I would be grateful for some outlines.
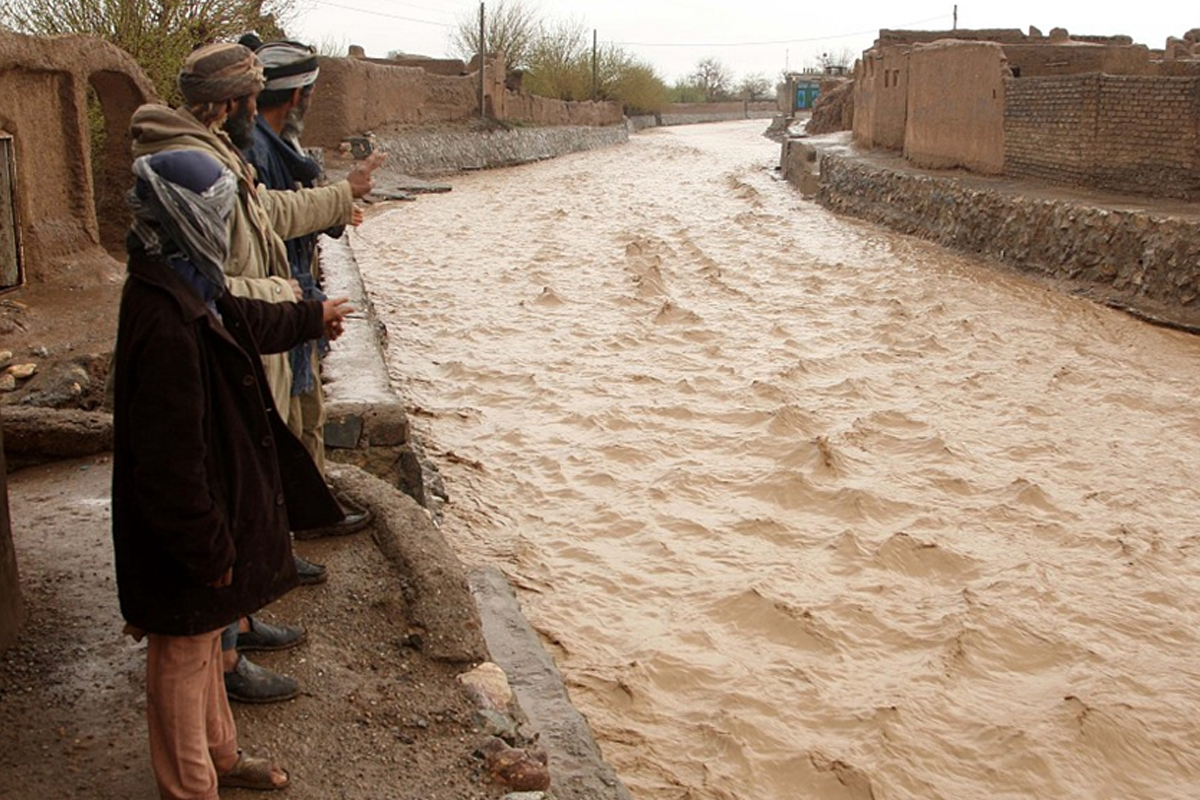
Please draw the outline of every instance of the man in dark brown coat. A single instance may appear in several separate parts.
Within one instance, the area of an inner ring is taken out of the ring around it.
[[[277,415],[262,367],[261,352],[283,352],[303,341],[340,332],[346,301],[273,303],[237,297],[226,292],[222,266],[227,255],[229,214],[236,200],[237,182],[231,172],[205,153],[185,150],[145,156],[136,160],[137,189],[130,195],[136,221],[129,239],[128,275],[122,298],[115,359],[113,509],[113,530],[120,604],[131,634],[148,637],[147,688],[151,759],[162,798],[173,800],[216,800],[218,785],[281,789],[289,780],[282,768],[240,753],[222,678],[220,635],[225,626],[264,607],[298,583],[288,530],[337,522],[343,515],[307,452]]]

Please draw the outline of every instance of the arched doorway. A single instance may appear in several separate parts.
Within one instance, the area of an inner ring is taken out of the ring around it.
[[[130,76],[120,72],[99,71],[90,75],[87,96],[87,113],[93,193],[100,244],[115,258],[123,261],[125,257],[125,239],[130,220],[124,197],[132,182],[129,125],[133,112],[145,100]]]

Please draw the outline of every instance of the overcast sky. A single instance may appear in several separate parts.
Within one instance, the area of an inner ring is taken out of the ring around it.
[[[860,52],[871,45],[880,28],[951,29],[955,3],[926,0],[828,0],[816,3],[769,0],[523,0],[546,21],[578,21],[587,31],[597,30],[600,43],[614,43],[653,66],[669,84],[686,75],[702,57],[716,57],[739,79],[760,72],[773,80],[785,68],[798,69],[815,63],[821,53]],[[462,19],[478,17],[479,0],[301,0],[302,10],[288,28],[292,34],[326,50],[360,44],[370,56],[382,57],[394,50],[437,57],[450,55],[449,36]],[[1128,34],[1137,42],[1161,49],[1167,38],[1200,27],[1200,0],[1126,3],[1112,0],[969,0],[957,4],[959,28],[1018,28],[1027,32],[1031,24],[1047,34],[1055,27],[1063,27],[1073,33],[1099,35]]]

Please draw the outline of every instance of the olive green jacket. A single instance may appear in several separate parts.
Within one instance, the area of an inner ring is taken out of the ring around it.
[[[284,240],[350,223],[354,206],[350,186],[346,180],[329,186],[295,191],[278,191],[255,185],[254,171],[223,131],[206,127],[185,110],[148,103],[139,108],[132,117],[133,158],[170,150],[195,149],[209,153],[236,175],[239,183],[239,200],[230,219],[230,252],[225,268],[229,289],[234,295],[278,302],[295,300],[287,280],[291,277]],[[276,406],[285,418],[290,404],[291,369],[286,353],[263,356],[264,367]]]

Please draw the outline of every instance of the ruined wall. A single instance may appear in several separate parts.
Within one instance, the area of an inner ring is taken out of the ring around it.
[[[1064,44],[1005,44],[1004,51],[1014,75],[1021,78],[1054,75],[1070,75],[1092,73],[1102,73],[1118,75],[1149,75],[1157,73],[1157,66],[1151,62],[1149,49],[1143,45],[1119,46],[1071,42]]]
[[[1194,325],[1200,322],[1200,218],[1171,216],[1127,208],[1109,208],[1062,200],[1034,199],[1002,185],[983,185],[983,180],[961,180],[896,170],[827,154],[820,161],[819,201],[834,210],[876,222],[963,251],[988,255],[1023,270],[1082,288],[1097,300],[1118,302],[1168,320]]]
[[[22,615],[22,601],[16,559],[12,541],[7,488],[7,473],[3,445],[3,434],[0,430],[0,653],[16,641]]]
[[[1200,199],[1200,77],[1168,77],[1091,75],[1063,78],[1011,79],[1007,83],[1007,106],[1005,112],[1005,174],[1033,178],[1055,183],[1191,200]]]
[[[806,127],[806,132],[811,135],[847,130],[852,130],[854,126],[854,79],[838,77],[821,81],[820,91]]]
[[[105,245],[119,251],[129,222],[120,194],[132,184],[128,121],[137,106],[155,97],[149,80],[128,54],[95,38],[71,36],[45,38],[0,32],[0,131],[13,135],[16,166],[17,204],[27,281],[41,282],[61,280],[60,265],[82,251]],[[89,102],[96,125],[89,125]],[[87,276],[73,276],[71,280],[86,282]]]
[[[907,159],[917,166],[939,169],[960,167],[986,174],[1000,174],[1004,168],[1005,59],[1002,46],[992,43],[941,42],[914,47],[909,57],[908,110],[903,149]]]

